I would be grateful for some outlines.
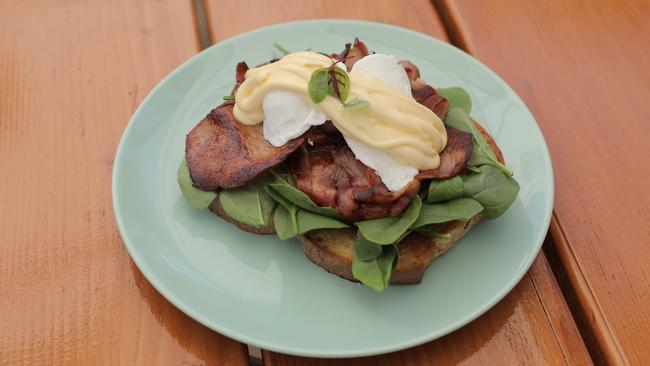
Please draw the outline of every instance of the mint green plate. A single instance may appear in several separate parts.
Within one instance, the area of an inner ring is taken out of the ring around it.
[[[124,243],[138,267],[157,290],[182,311],[203,324],[231,338],[277,352],[322,357],[362,356],[396,351],[435,339],[463,326],[485,312],[506,295],[524,275],[539,251],[550,221],[553,199],[553,175],[548,151],[543,137],[532,115],[511,88],[491,70],[457,48],[419,33],[388,25],[357,21],[322,20],[288,23],[260,29],[226,40],[200,53],[173,71],[147,97],[134,114],[123,136],[117,152],[113,174],[113,203],[117,221]],[[462,86],[470,92],[474,103],[472,114],[494,136],[521,186],[521,192],[509,211],[499,219],[482,223],[446,254],[432,263],[421,284],[413,286],[391,286],[383,293],[377,293],[363,286],[331,275],[307,260],[296,240],[282,242],[274,236],[258,236],[241,231],[206,210],[193,210],[184,201],[176,183],[176,170],[184,152],[185,135],[233,88],[235,64],[243,59],[253,66],[278,55],[272,44],[278,41],[291,50],[315,49],[335,53],[356,36],[363,40],[370,49],[413,61],[420,69],[423,78],[435,86]]]

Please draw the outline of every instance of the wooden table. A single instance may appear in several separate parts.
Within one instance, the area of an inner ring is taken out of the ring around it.
[[[306,18],[357,18],[401,25],[450,42],[470,52],[498,72],[520,94],[539,121],[551,150],[556,178],[556,202],[549,240],[528,273],[504,300],[471,324],[441,339],[408,350],[369,358],[341,360],[306,359],[264,351],[265,365],[341,365],[518,364],[642,364],[650,362],[650,210],[649,165],[645,162],[650,90],[650,7],[649,2],[604,0],[593,2],[535,1],[457,1],[289,0],[270,2],[242,0],[161,0],[0,1],[0,166],[5,174],[0,185],[0,364],[195,364],[248,365],[246,346],[211,331],[180,312],[157,293],[136,268],[123,247],[112,212],[110,179],[115,148],[130,116],[153,86],[176,66],[211,43],[263,25]]]

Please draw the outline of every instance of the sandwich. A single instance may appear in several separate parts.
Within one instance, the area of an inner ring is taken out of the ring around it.
[[[284,55],[250,69],[244,61],[236,65],[234,88],[229,95],[187,134],[184,158],[178,170],[178,182],[183,196],[192,207],[209,210],[242,230],[256,234],[276,234],[281,240],[297,239],[308,259],[332,274],[364,284],[377,291],[382,291],[390,284],[418,284],[433,260],[448,250],[483,219],[496,219],[508,209],[518,194],[519,186],[495,141],[482,126],[470,117],[472,103],[469,94],[460,87],[435,88],[421,79],[418,67],[410,61],[400,61],[392,55],[370,52],[364,43],[356,39],[339,53],[331,54],[310,51],[288,52],[279,46]]]

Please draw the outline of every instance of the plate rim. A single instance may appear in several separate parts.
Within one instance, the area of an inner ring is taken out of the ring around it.
[[[451,44],[423,33],[391,24],[362,20],[326,18],[294,21],[273,24],[240,33],[212,45],[179,64],[151,89],[130,118],[121,136],[115,155],[111,179],[111,188],[113,212],[121,239],[131,258],[148,282],[170,303],[194,320],[222,335],[242,343],[256,346],[269,351],[299,356],[329,358],[362,357],[389,353],[417,346],[442,337],[470,323],[493,307],[512,291],[525,275],[538,255],[548,231],[551,220],[555,193],[553,165],[547,143],[536,119],[519,95],[495,72],[473,56]],[[136,248],[137,244],[129,237],[122,217],[118,184],[120,168],[124,161],[125,138],[134,127],[134,123],[142,112],[143,107],[166,82],[179,72],[195,63],[205,52],[236,42],[238,38],[276,28],[291,27],[307,25],[326,25],[339,23],[355,26],[383,28],[387,31],[403,33],[410,37],[424,38],[465,57],[471,58],[479,67],[493,76],[496,82],[510,91],[512,96],[521,104],[534,121],[534,126],[541,137],[541,147],[543,151],[545,168],[548,172],[545,186],[548,190],[545,204],[544,221],[536,238],[534,248],[525,259],[518,274],[490,299],[473,311],[444,328],[388,346],[369,347],[352,351],[318,351],[274,343],[261,339],[249,334],[244,334],[226,327],[196,311],[159,280],[152,268],[147,265],[146,261]]]

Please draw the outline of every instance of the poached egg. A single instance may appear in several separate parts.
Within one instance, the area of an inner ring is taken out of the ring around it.
[[[263,104],[264,115],[263,132],[265,139],[275,146],[280,146],[306,132],[312,126],[319,125],[328,120],[327,116],[316,110],[301,96],[295,93],[284,91],[271,91],[264,97]],[[389,154],[381,150],[368,145],[350,136],[343,134],[345,140],[357,159],[375,171],[389,191],[398,191],[403,188],[418,174],[419,170],[412,166],[399,163]],[[393,55],[379,54],[370,54],[357,61],[350,72],[375,78],[411,97],[410,82],[404,69]],[[345,69],[343,64],[336,65]]]

